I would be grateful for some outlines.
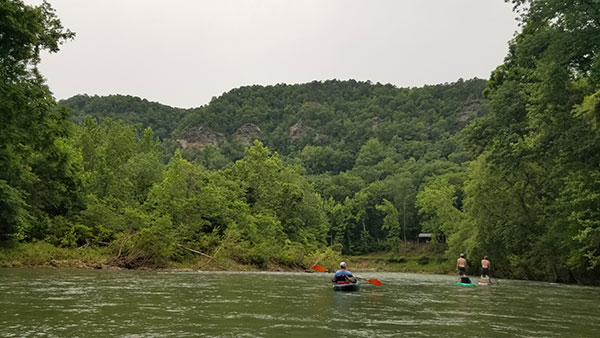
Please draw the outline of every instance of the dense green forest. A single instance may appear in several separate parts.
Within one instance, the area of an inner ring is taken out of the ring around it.
[[[474,79],[413,89],[368,82],[329,80],[296,85],[250,86],[233,89],[200,108],[180,109],[129,96],[78,96],[56,103],[37,68],[40,50],[58,51],[60,44],[75,36],[62,26],[48,3],[34,8],[16,0],[0,4],[1,83],[0,188],[0,240],[6,248],[33,242],[68,248],[103,248],[111,253],[111,264],[128,267],[163,267],[193,259],[196,251],[263,268],[270,266],[306,267],[323,258],[379,252],[397,253],[421,232],[432,233],[436,241],[446,243],[448,258],[465,251],[469,257],[491,256],[497,275],[525,279],[593,283],[600,281],[600,169],[598,119],[600,115],[600,8],[592,1],[513,1],[523,30],[511,41],[505,62],[492,72],[490,81]]]
[[[206,106],[191,110],[170,137],[156,147],[172,157],[175,141],[187,130],[195,128],[201,133],[223,135],[217,145],[210,144],[201,148],[188,147],[181,150],[182,158],[209,171],[224,172],[236,165],[236,161],[244,159],[244,146],[235,136],[240,127],[251,123],[261,130],[256,136],[269,150],[276,151],[282,162],[303,176],[323,199],[321,209],[329,214],[326,241],[328,245],[338,244],[344,253],[355,254],[397,248],[400,244],[398,235],[407,240],[414,240],[420,229],[420,218],[414,206],[417,191],[429,177],[450,172],[464,172],[464,162],[473,158],[460,146],[456,135],[469,121],[482,113],[481,96],[486,81],[475,79],[448,84],[409,89],[400,89],[393,86],[352,81],[327,81],[298,85],[254,86],[235,89],[212,101]],[[72,99],[61,101],[73,108],[77,117],[84,114],[78,107],[126,105],[131,108],[139,99],[128,97],[112,96],[103,98],[91,98],[77,97],[78,105],[71,106]],[[389,213],[397,214],[403,221],[383,225]],[[145,202],[145,196],[141,196],[139,202]]]
[[[146,127],[150,127],[156,136],[162,139],[168,139],[177,124],[187,113],[185,109],[171,107],[136,97],[119,95],[105,97],[82,95],[78,95],[58,103],[72,108],[73,117],[73,121],[79,124],[83,122],[86,116],[90,116],[97,119],[110,118],[114,120],[120,120],[127,124]]]

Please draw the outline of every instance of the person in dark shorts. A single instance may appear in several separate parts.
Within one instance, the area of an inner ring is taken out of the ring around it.
[[[461,253],[459,259],[458,257],[456,267],[458,271],[458,280],[460,283],[461,279],[461,276],[465,276],[466,274],[466,269],[467,261],[464,253]]]
[[[489,276],[489,270],[491,266],[491,262],[489,261],[488,256],[484,256],[483,260],[481,262],[481,278],[488,278]]]

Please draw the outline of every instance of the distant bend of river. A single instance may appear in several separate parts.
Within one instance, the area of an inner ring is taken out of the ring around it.
[[[0,269],[0,337],[311,337],[482,337],[600,337],[600,288],[534,282],[499,280],[495,286],[456,287],[452,276],[393,273],[363,273],[362,277],[380,279],[384,285],[376,286],[363,282],[359,292],[333,292],[329,281],[332,275],[319,273],[271,273],[118,271],[63,269]]]

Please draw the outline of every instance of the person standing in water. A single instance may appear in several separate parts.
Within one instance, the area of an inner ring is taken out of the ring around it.
[[[347,265],[345,262],[341,262],[340,265],[340,269],[336,271],[333,277],[332,282],[339,284],[355,283],[356,282],[356,278],[355,277],[352,273],[347,270]]]
[[[491,266],[491,262],[489,261],[488,256],[484,256],[484,257],[481,262],[481,278],[488,278],[489,276],[489,270]]]
[[[461,253],[459,258],[457,260],[456,267],[458,271],[458,282],[461,282],[461,277],[466,275],[466,269],[467,261],[464,253]]]

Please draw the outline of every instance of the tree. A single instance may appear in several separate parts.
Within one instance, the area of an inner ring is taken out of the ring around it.
[[[520,12],[522,31],[511,41],[505,62],[494,71],[484,93],[490,101],[490,115],[475,122],[465,130],[468,144],[478,158],[473,167],[465,191],[467,195],[465,209],[478,233],[478,245],[481,249],[484,245],[502,255],[500,267],[519,277],[558,281],[593,280],[600,276],[600,268],[597,263],[600,252],[597,205],[599,156],[600,149],[595,121],[598,113],[597,98],[600,79],[600,8],[595,1],[536,0],[530,1],[514,0],[515,9]]]
[[[236,162],[228,173],[229,177],[238,181],[246,193],[245,201],[254,211],[262,214],[273,215],[281,222],[283,229],[289,240],[299,242],[306,245],[324,243],[328,226],[326,217],[323,211],[321,198],[313,190],[303,177],[295,169],[284,166],[277,154],[271,154],[267,148],[259,141],[255,141],[253,146],[247,149],[243,159]]]
[[[436,235],[443,234],[447,237],[452,236],[457,233],[457,228],[464,218],[461,208],[457,208],[458,203],[458,191],[461,187],[450,183],[447,176],[438,176],[430,180],[417,195],[417,205],[419,209],[419,213],[426,217],[422,223],[423,229]]]
[[[399,213],[391,202],[386,199],[384,199],[382,204],[376,206],[376,209],[384,213],[385,215],[384,222],[381,228],[388,231],[388,236],[387,238],[393,250],[397,250],[400,248],[402,235],[402,226],[399,221]]]
[[[37,67],[41,51],[57,52],[61,43],[74,37],[73,33],[63,28],[50,5],[46,3],[36,7],[26,5],[21,1],[13,0],[0,2],[0,92],[0,146],[0,240],[16,236],[43,237],[54,216],[67,215],[80,208],[80,168],[77,157],[68,139],[72,131],[68,111],[57,106]]]

